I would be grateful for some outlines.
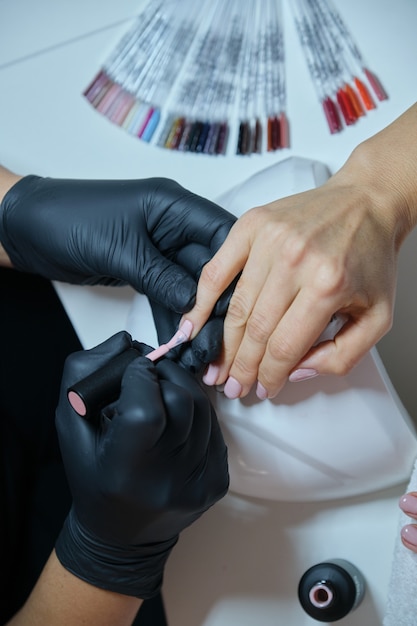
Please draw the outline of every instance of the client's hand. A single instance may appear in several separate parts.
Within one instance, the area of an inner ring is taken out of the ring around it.
[[[224,394],[231,398],[244,397],[256,381],[258,398],[275,397],[287,381],[300,381],[316,375],[346,375],[392,326],[399,250],[405,238],[417,224],[417,144],[414,137],[417,124],[417,103],[383,131],[359,145],[342,168],[321,187],[251,209],[236,222],[222,247],[201,272],[195,307],[184,316],[193,324],[195,336],[208,318],[216,302],[230,282],[241,272],[225,318],[222,356],[208,370],[204,379],[207,384],[224,384]],[[346,315],[348,321],[335,339],[313,346],[335,313]]]
[[[67,389],[130,347],[132,343],[129,335],[123,331],[93,350],[73,354],[66,361],[56,421],[62,454],[73,498],[73,505],[56,545],[57,556],[64,567],[80,578],[98,587],[145,599],[154,595],[161,586],[165,563],[181,532],[227,492],[228,485],[227,450],[213,408],[197,381],[181,367],[167,359],[155,364],[140,356],[129,365],[123,377],[120,398],[94,419],[87,421],[73,410],[67,399]],[[150,350],[143,345],[144,354]]]

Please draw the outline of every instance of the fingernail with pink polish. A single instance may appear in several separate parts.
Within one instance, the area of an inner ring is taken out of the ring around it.
[[[202,379],[205,384],[209,386],[215,385],[217,380],[220,368],[218,366],[211,364],[210,363]]]
[[[411,524],[404,526],[401,530],[401,536],[404,541],[417,549],[417,526],[413,524]]]
[[[301,368],[293,371],[289,376],[289,382],[299,382],[313,378],[318,376],[319,374],[316,369],[308,368]]]
[[[259,382],[257,384],[256,390],[256,394],[258,398],[258,399],[263,400],[267,399],[268,395],[267,391],[263,385]]]
[[[193,324],[190,320],[186,319],[185,319],[179,328],[184,334],[185,336],[190,337],[193,329]]]
[[[401,497],[399,502],[399,506],[403,512],[407,514],[417,516],[417,494],[413,492],[414,493],[408,493]]]
[[[240,383],[233,377],[229,377],[226,382],[224,388],[224,393],[227,398],[231,399],[235,399],[239,397],[242,391],[242,387]]]

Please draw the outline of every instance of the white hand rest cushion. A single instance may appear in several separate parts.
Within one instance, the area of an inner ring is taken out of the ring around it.
[[[321,377],[299,383],[288,383],[274,401],[259,401],[253,393],[243,400],[229,400],[220,392],[207,387],[217,411],[228,447],[232,491],[245,495],[280,500],[306,501],[339,498],[381,489],[408,480],[417,454],[417,441],[411,421],[392,386],[376,350],[372,350],[360,364],[345,378]],[[135,294],[130,288],[81,287],[57,283],[56,287],[84,347],[92,347],[124,327],[137,339],[156,347],[157,341],[152,315],[146,297]],[[318,162],[292,157],[261,171],[217,200],[223,206],[238,215],[252,207],[323,184],[329,176],[328,167]]]

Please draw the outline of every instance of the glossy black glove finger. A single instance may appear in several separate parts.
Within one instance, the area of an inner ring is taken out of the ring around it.
[[[195,380],[175,363],[163,360],[156,367],[149,363],[148,368],[159,380],[159,389],[150,389],[149,378],[143,378],[144,368],[140,358],[129,365],[123,379],[121,396],[106,435],[107,441],[102,465],[109,469],[109,473],[103,468],[103,480],[112,492],[135,494],[145,501],[148,519],[152,518],[152,525],[141,533],[141,541],[153,542],[157,539],[169,539],[187,525],[217,500],[219,491],[224,495],[224,467],[218,464],[210,466],[207,461],[211,446],[211,405],[207,396]],[[163,422],[157,418],[163,414],[164,406],[167,411]],[[138,444],[138,438],[146,443],[146,449]],[[216,446],[224,448],[224,443],[216,442]],[[217,456],[223,457],[217,449]],[[123,529],[126,534],[126,522]]]
[[[216,361],[220,357],[222,348],[224,321],[223,317],[212,316],[205,324],[196,337],[192,341],[190,345],[186,344],[183,345],[184,354],[181,354],[180,360],[186,367],[189,362],[188,369],[196,373],[201,373],[209,363]]]
[[[198,282],[203,268],[206,263],[210,261],[213,255],[213,251],[206,246],[195,243],[191,243],[178,250],[175,256],[175,261],[181,266]],[[218,300],[213,310],[212,315],[221,317],[225,317],[230,300],[240,275],[231,283]]]
[[[145,449],[149,451],[157,444],[159,456],[168,455],[172,458],[174,451],[178,451],[190,437],[194,416],[194,397],[187,388],[174,385],[165,377],[161,378],[157,365],[143,357],[135,360],[127,368],[123,377],[120,396],[113,414],[108,436],[112,443],[111,450],[115,457],[108,460],[109,467],[115,468],[117,463],[128,464],[131,470],[140,469],[143,463],[140,453],[143,444]],[[120,450],[124,451],[120,458]],[[165,464],[161,462],[161,470]],[[196,450],[193,454],[199,454]],[[139,438],[141,442],[138,447]]]
[[[169,380],[177,389],[181,387],[192,395],[194,403],[194,417],[188,441],[190,452],[184,449],[185,454],[193,454],[195,459],[199,459],[198,471],[193,472],[195,481],[199,470],[203,478],[204,488],[194,490],[194,497],[199,500],[193,503],[199,511],[205,510],[218,500],[220,492],[223,496],[227,492],[229,481],[227,455],[227,449],[216,414],[207,394],[196,378],[188,372],[171,361],[163,359],[157,363],[158,374],[161,380]],[[168,396],[164,395],[168,405],[173,406],[174,402],[169,400]],[[206,472],[212,477],[207,481]],[[188,523],[193,522],[193,515]]]
[[[170,258],[183,247],[193,242],[209,248],[212,256],[220,248],[237,218],[217,204],[186,189],[174,181],[164,178],[152,178],[143,180],[143,184],[147,189],[149,194],[145,204],[147,227],[152,239],[159,249]],[[165,202],[160,202],[162,197]]]
[[[176,251],[174,257],[175,262],[186,269],[193,277],[197,283],[204,265],[212,258],[213,254],[209,246],[198,243],[191,242]]]
[[[193,405],[192,420],[190,416],[189,431],[187,437],[187,444],[193,449],[191,454],[198,458],[203,458],[209,446],[211,435],[211,411],[212,407],[208,396],[206,392],[195,376],[169,359],[163,358],[156,365],[157,370],[161,383],[161,387],[166,405],[171,407],[170,414],[172,418],[171,423],[176,421],[181,423],[181,415],[174,416],[174,412],[176,404],[175,399],[175,394],[178,394],[181,388],[191,399]]]

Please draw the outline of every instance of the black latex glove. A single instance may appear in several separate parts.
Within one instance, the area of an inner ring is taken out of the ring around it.
[[[41,275],[49,279],[79,284],[129,285],[171,310],[181,313],[191,309],[195,301],[196,284],[190,273],[177,263],[172,261],[178,251],[191,242],[199,243],[205,257],[218,251],[236,218],[213,203],[190,192],[171,180],[162,178],[138,180],[72,180],[45,178],[31,175],[22,179],[11,188],[2,201],[0,212],[0,240],[16,269]],[[201,268],[201,258],[194,258],[195,267]]]
[[[198,374],[203,372],[208,364],[217,360],[221,355],[224,319],[231,296],[238,278],[236,278],[218,301],[209,319],[192,342],[183,344],[171,351],[167,356],[175,360],[192,372]],[[191,243],[181,249],[175,256],[175,260],[183,267],[198,281],[203,267],[210,260],[211,255],[207,248],[195,243]],[[176,332],[181,315],[150,299],[150,303],[159,343],[166,343]]]
[[[78,577],[98,587],[146,599],[157,593],[161,586],[165,563],[180,533],[226,493],[228,486],[227,450],[213,409],[206,395],[194,377],[172,361],[163,359],[156,365],[140,355],[125,371],[119,400],[89,422],[74,412],[67,399],[67,388],[133,345],[129,334],[121,332],[93,350],[73,354],[66,360],[56,422],[63,459],[73,498],[73,505],[56,544],[56,553],[63,566]],[[145,353],[151,350],[142,344]]]

